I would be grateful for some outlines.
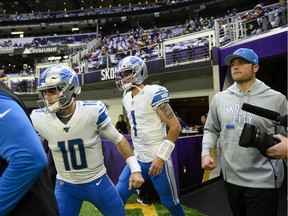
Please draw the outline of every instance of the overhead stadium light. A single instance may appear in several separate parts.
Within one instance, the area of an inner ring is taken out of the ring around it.
[[[74,31],[79,31],[79,28],[77,27],[73,27],[72,29],[72,33]]]
[[[20,35],[25,33],[22,31],[15,31],[10,33],[13,35]]]
[[[155,12],[154,15],[154,17],[160,17],[160,13],[159,12]]]

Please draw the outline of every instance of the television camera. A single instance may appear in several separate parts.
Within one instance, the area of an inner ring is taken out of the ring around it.
[[[269,134],[264,130],[253,125],[246,123],[245,124],[241,134],[239,142],[239,145],[246,148],[251,147],[257,148],[265,157],[270,157],[266,154],[266,150],[276,144],[277,144],[277,140],[275,140],[272,134]],[[241,109],[246,111],[265,118],[275,121],[276,124],[285,127],[287,127],[287,115],[282,116],[278,113],[270,110],[255,106],[250,104],[244,103]]]

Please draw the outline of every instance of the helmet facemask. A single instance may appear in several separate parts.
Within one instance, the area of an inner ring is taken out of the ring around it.
[[[120,91],[125,91],[129,90],[132,86],[136,87],[142,83],[148,77],[148,73],[147,68],[145,62],[141,59],[137,57],[133,56],[128,56],[121,60],[118,65],[117,64],[115,75],[116,73],[116,85]],[[123,75],[129,71],[130,71],[132,72],[130,77],[126,76]],[[131,79],[128,83],[127,79]]]
[[[38,106],[46,113],[54,113],[60,110],[68,107],[74,99],[76,95],[81,92],[77,75],[71,68],[61,66],[62,68],[56,66],[47,72],[41,75],[40,82],[38,88],[37,88],[40,96],[42,99],[37,101]],[[48,99],[45,99],[45,95],[47,91],[51,90],[55,89],[56,93],[55,95]],[[49,104],[49,100],[55,100],[55,97],[57,101],[53,104]]]

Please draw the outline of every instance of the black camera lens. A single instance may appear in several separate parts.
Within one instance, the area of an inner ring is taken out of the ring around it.
[[[239,144],[240,146],[248,148],[249,147],[254,147],[258,137],[257,134],[257,128],[253,125],[245,123],[245,124],[240,137]]]
[[[244,127],[241,134],[239,142],[239,145],[246,148],[251,147],[257,148],[261,153],[263,155],[266,157],[268,157],[266,153],[266,151],[267,149],[275,144],[277,144],[276,143],[272,135],[267,133],[262,129],[250,124],[245,123]]]

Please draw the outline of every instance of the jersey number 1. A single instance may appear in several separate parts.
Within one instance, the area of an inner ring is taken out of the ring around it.
[[[131,115],[133,122],[133,126],[134,136],[137,137],[137,124],[135,114],[135,110],[133,110],[131,111]]]

